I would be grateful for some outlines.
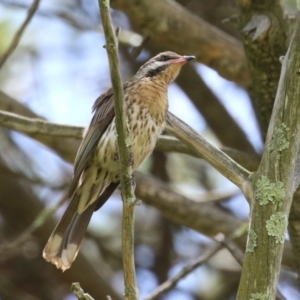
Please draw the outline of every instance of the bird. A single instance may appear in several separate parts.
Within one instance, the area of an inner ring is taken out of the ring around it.
[[[73,176],[70,184],[68,196],[70,203],[64,214],[52,233],[43,251],[43,258],[63,271],[70,268],[78,253],[93,212],[101,208],[120,184],[117,136],[115,121],[114,100],[113,90],[110,88],[96,100],[92,108],[93,116],[90,124],[84,135],[75,159]],[[182,66],[187,62],[195,58],[194,56],[182,56],[170,51],[166,51],[155,56],[141,66],[135,76],[129,81],[123,84],[125,107],[131,143],[130,152],[132,159],[132,171],[136,170],[140,165],[152,152],[159,136],[165,128],[168,108],[168,87],[178,75]]]

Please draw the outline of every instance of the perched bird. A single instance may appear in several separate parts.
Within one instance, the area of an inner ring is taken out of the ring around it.
[[[74,173],[69,192],[70,203],[65,213],[51,235],[43,251],[43,257],[48,261],[54,264],[63,271],[69,268],[77,255],[89,222],[93,212],[101,207],[119,185],[119,170],[117,136],[115,122],[113,91],[111,88],[95,101],[93,108],[94,115],[77,153],[74,165]],[[144,64],[139,70],[132,80],[124,84],[124,95],[131,142],[131,153],[133,160],[132,170],[136,170],[139,166],[152,152],[159,136],[165,127],[168,106],[167,87],[177,76],[182,66],[188,61],[194,59],[194,56],[181,56],[173,52],[168,51],[157,55]]]

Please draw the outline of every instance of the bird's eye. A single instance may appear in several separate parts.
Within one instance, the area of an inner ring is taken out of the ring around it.
[[[167,61],[171,58],[170,57],[166,55],[162,55],[159,60],[160,61]]]

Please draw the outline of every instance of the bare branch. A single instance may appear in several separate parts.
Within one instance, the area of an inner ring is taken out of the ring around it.
[[[231,181],[238,186],[241,190],[245,192],[246,185],[248,180],[251,173],[239,165],[220,150],[212,145],[188,125],[170,113],[168,115],[168,125],[166,130],[185,143],[200,153],[203,157],[206,160],[222,174]]]
[[[78,139],[82,139],[84,127],[50,122],[45,120],[25,117],[14,113],[0,110],[0,124],[6,127],[26,134],[51,147],[56,143],[49,144],[44,142],[40,135],[47,135],[55,137],[68,137]],[[186,154],[200,158],[204,157],[197,151],[171,136],[160,136],[156,146],[155,150],[166,152],[173,152]],[[226,147],[221,148],[221,150],[232,158],[238,163],[252,171],[257,170],[259,164],[260,158],[258,155],[254,155]]]
[[[134,257],[134,214],[135,198],[132,180],[132,169],[130,161],[130,155],[129,150],[130,144],[125,107],[123,86],[120,74],[117,41],[111,19],[109,9],[109,0],[99,0],[100,11],[106,40],[106,48],[108,55],[112,83],[114,96],[115,110],[115,119],[120,161],[120,174],[121,190],[123,201],[122,241],[123,251],[122,250],[125,290],[125,299],[132,300],[138,299],[138,289],[136,279]]]
[[[28,11],[26,19],[24,21],[21,26],[15,34],[15,35],[13,38],[11,43],[8,48],[1,57],[0,60],[0,70],[4,64],[10,55],[11,55],[18,45],[23,34],[27,26],[30,22],[39,6],[40,0],[34,0]]]

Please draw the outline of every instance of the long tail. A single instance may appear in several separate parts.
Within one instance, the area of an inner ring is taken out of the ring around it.
[[[66,211],[51,235],[43,251],[43,257],[49,262],[53,263],[58,268],[64,271],[71,267],[71,265],[75,259],[80,249],[85,233],[93,212],[101,207],[108,199],[117,187],[118,187],[119,183],[111,183],[104,192],[96,201],[86,208],[84,212],[79,215],[77,211],[80,198],[75,195],[68,207]]]

